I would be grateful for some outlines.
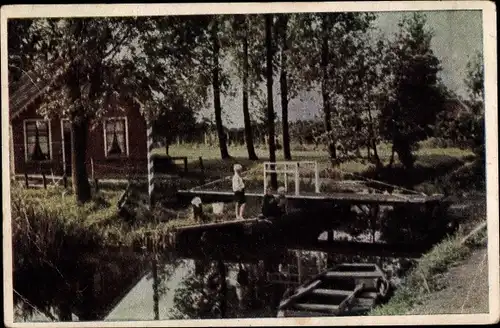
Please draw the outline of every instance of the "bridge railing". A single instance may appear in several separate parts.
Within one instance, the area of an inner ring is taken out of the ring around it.
[[[320,192],[319,176],[318,163],[315,161],[281,161],[279,162],[263,162],[264,188],[263,190],[266,194],[267,186],[267,177],[269,173],[283,174],[284,180],[284,187],[287,192],[288,190],[288,178],[290,174],[294,180],[295,191],[295,195],[300,195],[300,173],[302,168],[307,168],[314,171],[314,182],[315,192],[318,193]]]

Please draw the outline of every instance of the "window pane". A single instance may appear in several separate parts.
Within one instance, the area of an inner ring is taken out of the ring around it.
[[[121,155],[126,154],[126,147],[125,124],[125,119],[111,119],[106,121],[105,128],[107,149],[106,150],[108,155]]]
[[[25,137],[28,155],[28,159],[33,160],[46,160],[50,159],[49,129],[48,121],[41,120],[37,121],[26,122],[26,135]]]

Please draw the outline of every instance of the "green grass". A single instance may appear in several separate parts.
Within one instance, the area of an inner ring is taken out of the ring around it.
[[[220,152],[218,147],[212,147],[208,145],[198,144],[182,144],[180,145],[172,145],[169,152],[171,156],[186,156],[191,165],[197,168],[198,164],[198,158],[201,156],[208,165],[205,165],[206,169],[213,168],[223,170],[230,168],[233,163],[238,162],[244,165],[246,169],[252,168],[264,161],[267,161],[269,155],[267,149],[262,147],[257,147],[256,151],[259,161],[249,161],[246,148],[243,146],[235,146],[229,147],[229,152],[233,159],[225,161],[220,160]],[[471,150],[450,147],[444,148],[434,147],[423,142],[419,148],[414,152],[417,158],[417,163],[425,166],[434,165],[438,162],[440,158],[455,158],[463,160],[474,155]],[[329,160],[327,151],[320,147],[314,149],[310,146],[303,147],[299,150],[292,145],[292,159],[300,161],[304,160],[317,161],[323,168],[327,167],[331,167]],[[362,172],[372,165],[361,159],[360,161],[349,161],[341,164],[339,168],[348,172]],[[388,164],[391,154],[391,146],[388,144],[382,144],[378,146],[378,153],[381,160],[384,164]],[[165,156],[165,148],[156,148],[153,153],[159,156]],[[283,154],[283,150],[277,150],[276,155],[278,161],[284,160]],[[366,150],[361,151],[362,156],[366,156]]]
[[[454,236],[450,237],[435,245],[430,251],[420,258],[416,266],[408,272],[405,278],[405,283],[396,290],[394,295],[387,303],[372,310],[368,315],[406,315],[415,306],[421,303],[429,292],[431,293],[445,288],[439,278],[439,276],[468,257],[475,242],[461,244],[462,234],[458,233]]]
[[[61,251],[63,248],[78,247],[78,245],[86,245],[90,247],[106,245],[111,242],[107,237],[114,228],[113,223],[118,222],[118,214],[116,208],[116,203],[121,193],[117,191],[104,191],[93,196],[91,201],[82,206],[78,206],[73,196],[62,188],[34,189],[27,189],[14,185],[11,189],[12,219],[12,230],[13,242],[16,248],[16,256],[28,255],[34,250],[42,255]]]
[[[17,263],[21,263],[34,252],[44,257],[60,253],[65,248],[72,247],[89,249],[95,247],[140,247],[150,244],[166,246],[168,235],[175,228],[196,223],[186,210],[173,211],[166,209],[157,208],[152,212],[145,213],[141,212],[136,213],[140,218],[129,223],[121,217],[118,212],[117,203],[124,190],[114,188],[110,190],[102,189],[99,193],[94,194],[91,201],[83,205],[78,205],[70,191],[58,186],[46,189],[27,189],[18,184],[13,184],[11,190],[13,241],[16,249]],[[145,211],[143,206],[140,211]]]

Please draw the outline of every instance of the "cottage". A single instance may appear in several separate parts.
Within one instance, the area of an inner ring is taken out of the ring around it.
[[[33,73],[24,73],[17,83],[12,84],[9,93],[10,130],[11,146],[11,174],[53,174],[57,176],[70,175],[72,170],[71,159],[71,138],[70,123],[67,119],[55,117],[47,118],[41,116],[37,111],[43,99],[42,95],[48,91],[49,86],[57,79],[57,74],[50,78],[43,78]],[[86,161],[87,170],[90,176],[113,178],[124,178],[130,176],[147,174],[147,154],[146,121],[140,111],[138,104],[116,102],[101,121],[94,123],[88,135]]]

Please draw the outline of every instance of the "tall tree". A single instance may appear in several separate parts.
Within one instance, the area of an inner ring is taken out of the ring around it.
[[[330,80],[329,75],[329,65],[330,53],[329,40],[331,32],[331,16],[328,14],[321,14],[321,68],[323,76],[322,77],[321,90],[323,105],[325,127],[328,143],[328,149],[331,159],[336,159],[337,158],[335,142],[332,129],[331,116],[331,107],[329,89]]]
[[[392,91],[385,106],[382,108],[381,131],[386,140],[392,141],[393,153],[397,153],[400,160],[405,167],[412,168],[415,161],[412,151],[415,143],[432,135],[437,114],[443,110],[444,95],[439,83],[437,75],[441,69],[439,60],[434,54],[430,45],[433,36],[432,32],[426,29],[426,16],[420,13],[415,13],[410,18],[406,17],[399,24],[400,29],[387,55],[387,60],[389,64],[389,75],[392,79]],[[393,156],[390,161],[392,166]]]
[[[213,16],[210,24],[210,37],[212,45],[212,85],[214,106],[215,120],[217,132],[219,140],[219,146],[222,160],[230,157],[227,146],[226,134],[224,130],[222,119],[221,92],[220,79],[220,73],[221,69],[219,60],[220,56],[219,24],[220,24],[218,16]]]
[[[267,118],[268,136],[269,158],[270,162],[275,162],[276,158],[275,151],[276,147],[275,142],[275,125],[274,127],[275,117],[273,99],[273,59],[274,55],[273,38],[273,25],[274,15],[270,14],[265,14],[265,29],[266,51],[266,75],[267,97]],[[277,189],[278,185],[276,173],[271,173],[271,188]]]
[[[238,72],[242,81],[242,103],[244,123],[245,133],[245,141],[249,159],[252,160],[257,160],[258,158],[255,152],[253,131],[249,108],[249,87],[255,88],[256,84],[253,80],[255,80],[254,75],[250,76],[250,58],[251,54],[249,49],[251,41],[254,41],[256,31],[249,26],[255,19],[254,17],[247,15],[235,15],[233,23],[233,34],[236,40],[235,46],[237,50],[234,54],[237,60]],[[248,80],[252,78],[252,82]]]
[[[288,29],[289,17],[287,14],[278,16],[277,25],[278,35],[277,39],[280,44],[280,56],[281,60],[280,65],[280,92],[282,112],[282,132],[283,152],[285,160],[291,160],[290,141],[289,129],[288,114],[289,93],[288,78],[288,58],[289,46]]]
[[[338,112],[338,108],[344,100],[345,94],[350,92],[350,88],[344,83],[348,76],[353,73],[348,64],[351,60],[356,49],[360,42],[360,37],[369,30],[374,19],[374,15],[367,13],[320,13],[316,14],[305,14],[298,17],[297,24],[300,28],[297,32],[303,43],[303,47],[309,51],[303,60],[301,73],[302,81],[308,88],[320,90],[323,103],[323,115],[324,129],[323,140],[326,142],[331,159],[337,161],[338,153],[338,132],[342,127],[342,116]]]
[[[152,97],[150,108],[172,108],[178,105],[179,98],[183,99],[183,106],[193,109],[202,108],[206,105],[210,92],[212,96],[215,122],[219,146],[222,158],[229,158],[226,135],[222,119],[222,111],[221,96],[228,88],[228,78],[221,66],[221,60],[225,55],[225,50],[227,43],[227,19],[218,15],[200,15],[196,16],[171,16],[148,18],[151,24],[147,27],[148,33],[141,39],[148,54],[141,59],[144,63],[142,70],[155,72],[151,82],[155,83],[156,93],[160,93],[163,97]]]

